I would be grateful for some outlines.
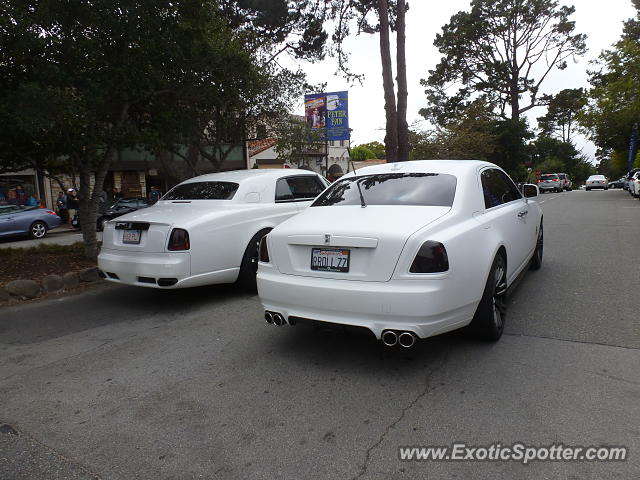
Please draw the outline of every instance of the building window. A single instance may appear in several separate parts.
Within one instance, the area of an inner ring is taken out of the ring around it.
[[[329,146],[332,146],[333,147],[335,143],[335,142],[334,140],[330,140],[329,142]]]

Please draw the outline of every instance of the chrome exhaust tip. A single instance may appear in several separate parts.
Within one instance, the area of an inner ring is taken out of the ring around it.
[[[277,326],[281,326],[285,324],[286,322],[284,318],[281,314],[277,313],[274,313],[273,316],[273,324]]]
[[[266,310],[264,316],[266,321],[268,324],[272,324],[274,320],[273,315],[271,312],[267,311]]]
[[[382,333],[381,340],[383,344],[389,347],[392,347],[396,345],[398,341],[398,337],[396,333],[391,330],[387,330]]]
[[[405,331],[400,334],[398,338],[398,342],[401,346],[405,348],[409,348],[413,346],[414,345],[416,341],[416,337],[414,333]]]

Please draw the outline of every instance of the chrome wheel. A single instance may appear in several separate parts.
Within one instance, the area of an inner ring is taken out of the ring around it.
[[[34,238],[38,239],[43,238],[46,234],[47,229],[45,224],[42,222],[35,222],[31,227],[31,236]]]
[[[493,320],[496,330],[501,331],[504,326],[504,321],[506,313],[506,295],[507,291],[506,272],[503,261],[499,261],[496,267],[494,277],[493,308]]]

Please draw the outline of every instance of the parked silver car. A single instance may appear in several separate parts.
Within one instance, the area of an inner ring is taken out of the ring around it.
[[[554,191],[560,193],[563,191],[563,182],[560,178],[558,174],[542,174],[538,182],[538,187],[541,193],[548,191]]]
[[[566,173],[557,173],[557,174],[560,179],[562,183],[562,188],[567,191],[572,191],[572,182],[569,177]]]

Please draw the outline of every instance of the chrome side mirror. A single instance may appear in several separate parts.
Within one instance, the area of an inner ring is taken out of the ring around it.
[[[533,198],[538,196],[539,194],[539,189],[537,185],[533,184],[524,184],[522,187],[522,192],[525,198]]]

